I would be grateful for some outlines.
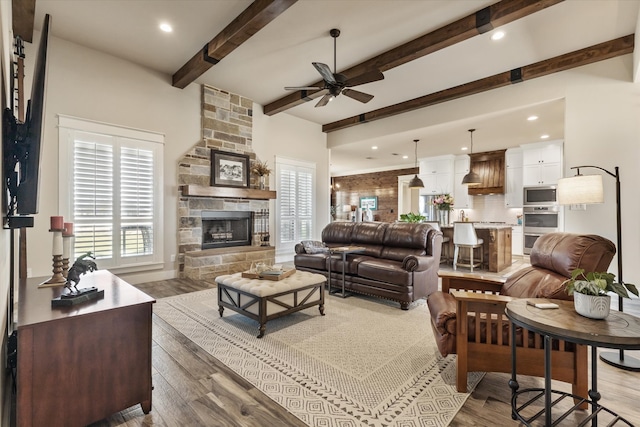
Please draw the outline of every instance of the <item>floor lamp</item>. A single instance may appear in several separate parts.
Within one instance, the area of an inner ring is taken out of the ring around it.
[[[601,167],[588,165],[570,168],[577,170],[577,175],[573,177],[563,178],[558,181],[557,194],[558,203],[563,205],[584,204],[603,203],[604,199],[602,179],[602,175],[580,175],[580,168],[593,168],[598,169],[615,178],[616,182],[616,203],[617,225],[617,253],[618,282],[623,283],[621,216],[620,189],[620,183],[619,168],[615,166],[615,174]],[[640,371],[640,361],[632,357],[625,357],[624,350],[619,350],[619,353],[613,352],[604,352],[600,354],[600,359],[605,362],[616,367],[631,371]],[[618,311],[623,312],[623,297],[618,297]]]

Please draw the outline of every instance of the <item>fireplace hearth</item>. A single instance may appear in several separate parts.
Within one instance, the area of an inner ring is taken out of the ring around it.
[[[253,212],[249,211],[202,211],[201,215],[202,225],[202,249],[208,249],[239,246],[252,246]]]

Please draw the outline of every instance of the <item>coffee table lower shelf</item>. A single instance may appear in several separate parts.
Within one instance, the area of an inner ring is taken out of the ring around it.
[[[591,421],[600,417],[600,421],[605,421],[607,426],[635,426],[632,423],[605,407],[597,404],[583,397],[569,393],[556,390],[551,390],[552,401],[551,402],[551,411],[558,405],[567,399],[571,399],[570,405],[570,409],[558,409],[558,415],[553,421],[553,425],[572,425],[573,420],[567,422],[569,424],[561,424],[564,420],[577,410],[585,403],[591,406],[597,405],[594,411],[589,413],[583,411],[587,416],[578,426],[590,425]],[[528,388],[516,391],[512,397],[512,407],[513,411],[512,418],[519,420],[527,426],[532,426],[537,420],[539,425],[544,425],[545,410],[544,406],[545,388]],[[537,410],[531,406],[537,403],[543,406]],[[530,408],[530,412],[526,415],[522,413]],[[610,416],[606,420],[601,418],[607,414]],[[518,401],[519,396],[523,398],[520,405]]]

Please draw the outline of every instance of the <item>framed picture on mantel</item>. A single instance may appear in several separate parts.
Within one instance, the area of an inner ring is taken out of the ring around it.
[[[218,150],[211,150],[211,186],[238,187],[245,188],[249,187],[250,179],[250,160],[248,155],[220,151]]]

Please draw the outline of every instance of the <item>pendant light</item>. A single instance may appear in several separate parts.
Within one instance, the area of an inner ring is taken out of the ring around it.
[[[473,172],[471,162],[470,165],[470,172],[463,177],[462,184],[469,186],[477,186],[482,184],[482,180],[480,176]],[[470,148],[470,155],[473,154],[473,132],[477,129],[469,129],[471,141]]]
[[[424,186],[423,181],[419,178],[417,174],[410,180],[409,184],[409,188],[424,188]],[[415,167],[418,168],[417,151],[417,144],[419,140],[415,138],[414,142],[415,144]]]

